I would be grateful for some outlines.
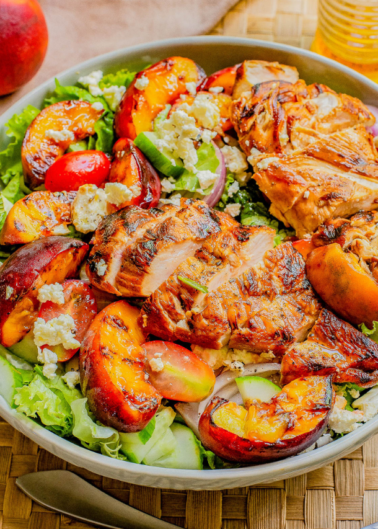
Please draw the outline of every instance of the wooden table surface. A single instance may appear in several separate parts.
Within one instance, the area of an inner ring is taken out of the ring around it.
[[[35,470],[66,469],[74,471],[115,497],[139,509],[188,529],[345,529],[359,529],[365,525],[378,521],[378,436],[370,440],[360,449],[333,464],[305,475],[269,485],[221,491],[195,491],[179,492],[136,486],[105,478],[68,464],[42,449],[4,422],[0,422],[0,529],[84,529],[90,526],[50,512],[36,505],[19,491],[15,484],[16,477]],[[227,13],[210,34],[250,37],[309,48],[316,28],[317,0],[243,0]],[[57,28],[57,35],[50,31],[50,49],[46,62],[36,78],[23,89],[22,94],[59,71],[86,58],[109,50],[109,43],[98,43],[90,53],[85,47],[74,56],[68,54],[58,61],[54,60],[56,51],[61,45],[62,36],[68,37],[83,28],[74,23],[75,13],[67,11],[67,4],[58,0],[41,0],[49,24]],[[0,111],[20,97],[18,93],[0,100]],[[77,7],[81,8],[83,0],[75,0]],[[108,3],[113,9],[121,0],[116,0],[114,4]],[[101,0],[93,0],[92,5],[97,5]]]

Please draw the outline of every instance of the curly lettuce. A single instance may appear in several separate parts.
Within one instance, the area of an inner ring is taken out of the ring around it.
[[[209,144],[203,143],[197,151],[198,160],[195,166],[198,172],[207,170],[213,173],[215,173],[220,163],[214,147],[210,142]],[[191,171],[185,169],[176,181],[175,186],[175,191],[186,191],[194,194],[200,187],[198,177]],[[213,185],[200,193],[204,195],[208,195],[212,192]]]
[[[119,453],[121,446],[119,432],[112,428],[103,426],[93,420],[93,415],[88,411],[86,398],[81,398],[71,402],[71,407],[74,424],[72,433],[74,437],[80,440],[81,444],[85,447],[93,451],[99,452],[110,457],[118,459],[126,460],[126,457]]]

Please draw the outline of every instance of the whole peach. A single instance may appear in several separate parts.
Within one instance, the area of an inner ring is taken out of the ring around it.
[[[46,53],[48,42],[48,33],[45,18],[39,3],[35,0],[0,0],[0,96],[13,92],[29,81],[37,72],[42,64]]]

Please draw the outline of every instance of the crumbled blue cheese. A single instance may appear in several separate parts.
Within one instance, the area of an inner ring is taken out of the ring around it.
[[[79,83],[88,88],[88,90],[92,96],[96,97],[102,95],[102,91],[100,87],[99,88],[99,83],[101,80],[103,76],[103,72],[98,70],[98,71],[91,72],[91,73],[86,76],[83,76],[78,79]]]
[[[72,217],[72,221],[78,232],[87,233],[95,231],[100,223],[107,214],[107,199],[105,191],[92,184],[86,184],[80,187],[72,204],[72,209],[71,213]]]
[[[149,79],[143,74],[141,77],[137,78],[134,85],[136,89],[141,90],[145,90],[149,83]]]
[[[209,92],[216,94],[222,93],[224,90],[225,89],[221,86],[217,86],[215,87],[211,87],[209,88]]]
[[[164,365],[163,361],[160,357],[158,358],[152,358],[149,360],[149,364],[151,368],[152,371],[156,372],[160,372],[164,369]]]
[[[5,298],[6,300],[10,299],[14,291],[14,288],[8,285],[6,287],[6,294]]]
[[[56,354],[47,348],[42,349],[38,346],[38,353],[37,358],[38,362],[43,363],[43,375],[50,379],[54,378],[56,376],[57,364],[58,358]]]
[[[107,87],[102,90],[102,94],[109,106],[112,111],[116,111],[123,96],[126,90],[125,86],[118,86],[114,85],[114,86]]]
[[[161,183],[162,191],[166,193],[171,193],[175,188],[175,184],[171,182],[168,178],[165,178],[161,180]]]
[[[329,420],[328,427],[336,433],[347,433],[351,432],[355,430],[360,426],[364,418],[364,413],[358,410],[352,411],[344,410],[347,403],[346,399],[344,397],[337,395],[334,406],[330,415]]]
[[[100,102],[96,102],[92,104],[92,108],[97,111],[101,111],[104,110],[104,107],[102,103]]]
[[[79,384],[80,380],[80,375],[78,371],[68,371],[64,376],[63,374],[62,379],[65,381],[69,388],[74,389],[77,384]]]
[[[256,164],[257,171],[266,170],[271,163],[279,161],[279,158],[275,157],[268,157],[263,159]]]
[[[75,140],[75,136],[73,132],[67,129],[64,129],[59,131],[51,129],[48,129],[45,133],[45,137],[49,139],[53,139],[56,142],[74,141]]]
[[[203,92],[197,94],[192,104],[188,106],[188,103],[183,103],[180,108],[191,116],[195,118],[198,125],[211,130],[218,126],[220,122],[220,111],[218,107],[211,98],[211,94]]]
[[[180,206],[181,204],[181,195],[178,193],[174,194],[176,195],[172,195],[168,198],[170,199],[164,199],[160,198],[159,205],[170,204],[172,204],[176,206]]]
[[[33,329],[35,345],[40,346],[45,345],[57,345],[62,344],[65,349],[75,349],[80,347],[80,342],[73,337],[76,331],[75,323],[72,317],[68,314],[61,314],[61,315],[46,322],[43,318],[37,318]]]
[[[102,259],[96,263],[96,269],[97,275],[102,276],[104,276],[106,272],[107,268],[107,265],[104,259]]]
[[[235,217],[239,215],[241,210],[241,205],[237,203],[232,203],[227,205],[224,211],[233,217]]]
[[[180,109],[173,111],[168,119],[163,120],[156,124],[157,133],[161,139],[156,141],[156,147],[161,151],[167,149],[173,158],[182,158],[184,166],[188,171],[196,171],[195,165],[198,160],[197,152],[193,140],[198,140],[201,136],[201,131],[196,125],[195,119]]]
[[[62,285],[58,283],[52,284],[46,284],[41,287],[38,292],[37,299],[42,303],[49,301],[60,305],[65,303],[63,288]]]
[[[248,169],[248,165],[245,154],[236,147],[232,147],[227,145],[221,148],[221,149],[225,162],[227,168],[233,173],[240,173],[245,171]]]
[[[201,190],[205,190],[207,189],[216,182],[219,176],[219,175],[215,174],[208,170],[205,170],[201,171],[197,171],[196,175],[198,179]]]
[[[56,227],[55,225],[51,231],[51,233],[54,235],[66,235],[70,233],[70,231],[67,225],[65,224],[57,224]]]
[[[92,96],[96,97],[103,96],[108,104],[112,111],[116,110],[126,90],[125,86],[119,86],[115,85],[101,89],[99,84],[103,76],[103,71],[94,71],[88,75],[79,78],[79,83],[86,87]]]
[[[105,184],[105,188],[106,200],[111,204],[118,206],[126,202],[128,202],[133,198],[139,196],[141,193],[141,189],[139,186],[135,185],[129,187],[121,183],[117,182],[110,182]]]
[[[230,197],[239,191],[239,183],[236,181],[234,181],[228,189],[227,193],[229,197]]]
[[[195,97],[197,92],[196,87],[196,83],[194,82],[187,82],[185,85],[187,90],[191,96]]]

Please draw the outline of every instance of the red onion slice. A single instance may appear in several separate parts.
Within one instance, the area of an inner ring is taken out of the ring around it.
[[[219,176],[210,195],[205,196],[203,199],[210,207],[214,207],[219,201],[223,193],[226,182],[226,166],[223,155],[219,147],[212,141],[212,145],[214,146],[216,155],[219,161],[219,164],[216,170],[216,172]]]
[[[367,107],[374,116],[376,119],[376,123],[371,127],[367,127],[367,129],[374,137],[378,136],[378,107],[370,105],[366,105]]]
[[[237,371],[224,371],[217,379],[212,394],[199,403],[178,403],[174,406],[181,415],[186,423],[199,438],[198,429],[198,425],[200,417],[214,396],[218,396],[227,400],[234,402],[238,404],[242,404],[242,399],[235,380],[237,377],[251,375],[255,375],[267,377],[280,371],[280,364],[272,363],[265,363],[261,364],[249,364],[245,366],[243,372]]]

